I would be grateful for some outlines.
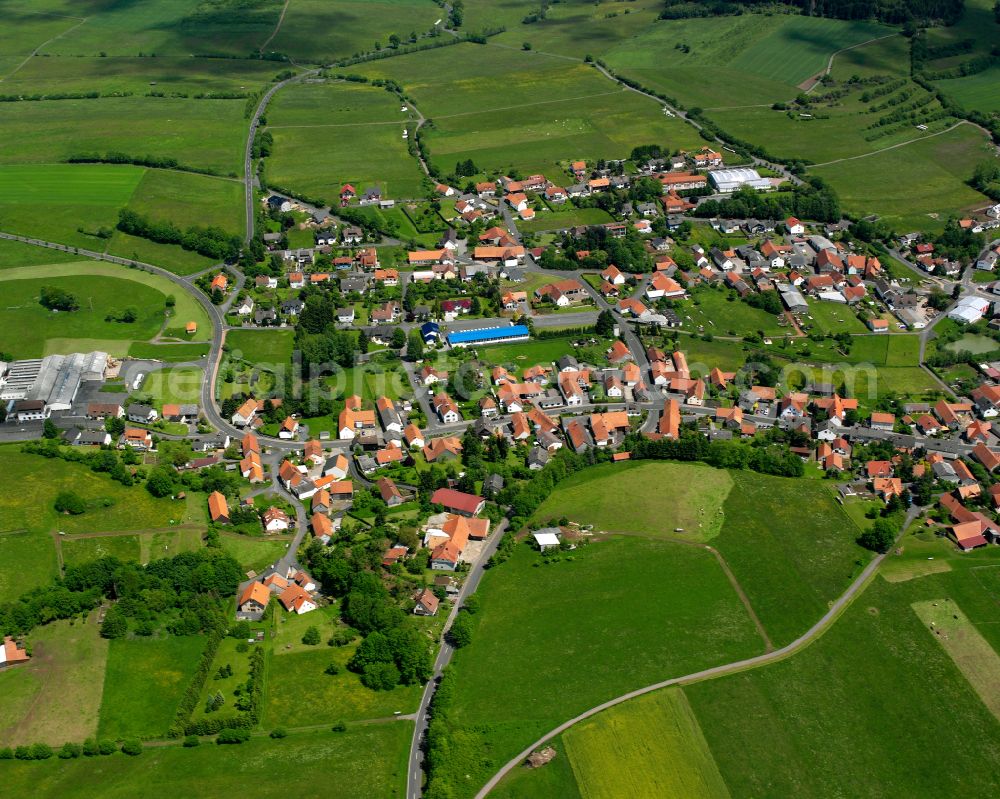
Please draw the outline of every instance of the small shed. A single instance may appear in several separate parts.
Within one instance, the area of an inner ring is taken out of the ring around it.
[[[560,530],[557,528],[543,528],[533,533],[534,540],[542,552],[552,548],[558,548],[560,545]]]

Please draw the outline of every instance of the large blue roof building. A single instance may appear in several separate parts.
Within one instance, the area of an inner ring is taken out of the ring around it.
[[[526,325],[508,325],[510,326],[459,331],[448,334],[447,340],[450,347],[466,347],[470,346],[527,341],[530,336],[530,332]]]

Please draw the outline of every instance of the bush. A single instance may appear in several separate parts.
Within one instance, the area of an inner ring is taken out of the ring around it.
[[[44,743],[36,743],[30,746],[31,759],[36,760],[44,760],[52,757],[53,751],[51,747]]]
[[[71,491],[63,491],[57,494],[54,504],[55,510],[61,513],[68,513],[72,515],[76,515],[83,514],[86,510],[86,504],[83,498]]]
[[[14,754],[13,750],[9,747],[0,748],[0,760],[9,760],[14,758]]]
[[[271,731],[270,736],[273,739],[281,739],[287,737],[287,731],[282,727],[278,727]]]
[[[249,740],[250,736],[249,730],[232,728],[226,728],[220,731],[216,739],[216,744],[241,744]]]
[[[325,674],[330,675],[337,675],[341,673],[341,668],[339,664],[332,662],[325,669]]]
[[[83,747],[79,744],[68,742],[64,744],[59,753],[59,757],[62,759],[72,759],[79,758],[83,751]]]
[[[187,748],[191,748],[196,747],[200,745],[200,738],[195,735],[186,736],[183,742],[183,746]]]
[[[345,732],[347,728],[346,722],[342,721],[338,721],[332,726],[331,730],[334,732]]]
[[[143,749],[141,742],[138,738],[129,738],[122,743],[121,750],[125,755],[136,756],[141,754]]]
[[[306,645],[313,646],[320,644],[321,638],[320,633],[318,628],[314,626],[310,626],[306,631],[302,638],[302,643]]]
[[[102,739],[98,745],[99,754],[104,755],[111,755],[116,751],[117,747],[113,741],[106,739]]]

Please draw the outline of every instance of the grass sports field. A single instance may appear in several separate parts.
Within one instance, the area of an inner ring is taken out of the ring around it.
[[[145,738],[163,738],[173,720],[177,705],[197,666],[206,640],[198,636],[170,636],[159,639],[136,638],[111,640],[103,686],[104,690],[101,705],[98,732],[100,738],[121,738],[133,736]]]
[[[54,622],[36,629],[31,635],[32,660],[28,663],[0,674],[0,746],[13,746],[38,742],[60,745],[66,741],[80,741],[96,733],[109,642],[97,635],[96,611],[85,624],[79,620]]]
[[[645,799],[672,796],[702,797],[706,799],[726,799],[730,796],[684,694],[680,689],[668,689],[621,704],[573,727],[563,735],[567,757],[570,761],[583,799],[614,799],[623,795]]]
[[[207,743],[193,749],[171,746],[145,750],[139,758],[117,754],[95,762],[88,758],[73,761],[5,762],[0,767],[6,789],[45,799],[88,799],[98,793],[108,799],[129,799],[149,792],[152,784],[159,796],[200,794],[220,796],[231,792],[235,783],[253,786],[254,795],[263,799],[283,799],[292,792],[301,797],[332,799],[401,795],[405,786],[407,758],[413,727],[412,722],[400,721],[391,723],[353,726],[340,734],[327,729],[290,735],[278,741],[261,736],[239,746],[218,746]],[[280,780],[274,777],[278,771],[285,772]]]
[[[974,165],[984,158],[988,149],[985,138],[981,132],[969,125],[962,125],[950,132],[870,156],[812,168],[815,173],[829,182],[837,192],[846,212],[875,213],[899,231],[943,226],[946,216],[984,205],[987,199],[963,182],[971,176]]]
[[[387,197],[421,197],[422,174],[416,159],[409,155],[402,133],[406,128],[412,134],[415,124],[413,114],[401,113],[399,99],[382,88],[342,82],[296,85],[279,94],[268,112],[268,129],[274,137],[273,155],[267,159],[267,176],[278,186],[334,202],[341,185],[350,182],[360,191],[378,184]]]
[[[73,341],[78,340],[109,342],[115,355],[125,355],[132,340],[150,340],[164,324],[164,296],[154,289],[124,279],[105,277],[72,276],[29,279],[4,280],[2,284],[6,306],[0,313],[0,331],[0,348],[18,357],[38,357],[58,351],[80,351]],[[79,310],[70,312],[54,312],[43,307],[38,300],[41,290],[47,287],[62,289],[76,297],[80,305]],[[139,312],[138,320],[131,323],[106,321],[106,314],[123,312],[127,307],[134,308]],[[59,341],[52,347],[46,346],[50,338]],[[25,330],[35,331],[31,337],[23,335]]]
[[[453,661],[455,697],[450,717],[461,732],[452,737],[453,784],[474,787],[539,734],[592,705],[635,687],[762,651],[763,645],[747,614],[714,557],[702,548],[620,535],[606,541],[585,545],[553,565],[539,565],[540,555],[526,543],[520,544],[508,562],[489,571],[480,586],[481,609],[473,618],[473,643],[457,652]]]
[[[534,518],[539,524],[566,516],[572,521],[594,526],[595,530],[699,541],[708,541],[716,536],[723,522],[721,507],[734,483],[727,471],[701,465],[664,462],[636,462],[621,464],[605,464],[583,471],[564,481],[536,511]],[[664,503],[663,486],[670,486],[670,503]]]

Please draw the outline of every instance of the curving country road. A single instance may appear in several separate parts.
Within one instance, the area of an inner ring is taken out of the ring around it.
[[[627,701],[666,687],[689,684],[767,665],[790,656],[805,648],[825,632],[847,606],[860,594],[885,558],[886,554],[878,554],[866,567],[829,609],[808,631],[791,643],[781,648],[761,655],[706,669],[686,675],[665,680],[627,693],[596,706],[561,724],[538,739],[503,766],[476,794],[476,799],[484,799],[510,771],[522,763],[536,749],[576,724],[603,711]],[[916,505],[909,509],[900,536],[921,510]]]

